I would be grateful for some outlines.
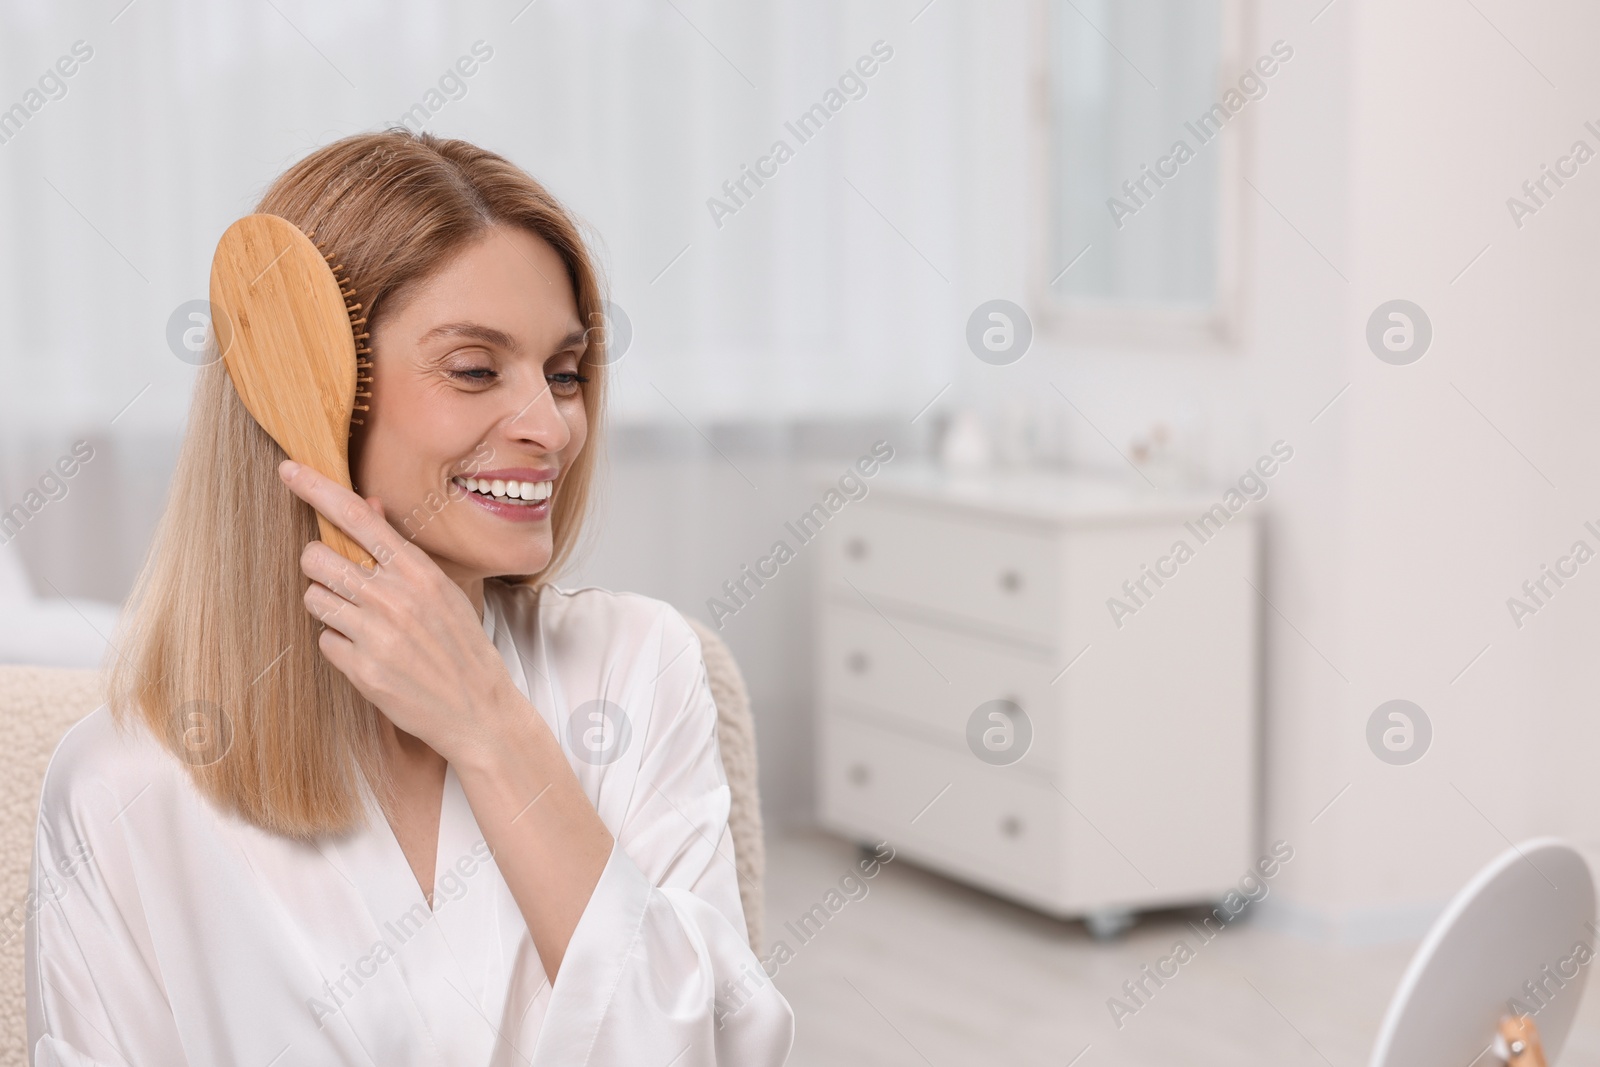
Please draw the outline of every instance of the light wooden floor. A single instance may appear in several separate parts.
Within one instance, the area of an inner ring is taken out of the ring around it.
[[[1079,924],[1053,921],[896,860],[868,883],[868,895],[846,904],[813,939],[803,945],[783,925],[808,910],[856,864],[856,847],[820,832],[800,832],[768,839],[767,940],[785,939],[796,954],[775,979],[798,1017],[791,1067],[992,1067],[1102,1067],[1237,1067],[1241,1065],[1365,1067],[1383,1012],[1415,945],[1357,949],[1318,944],[1240,923],[1201,947],[1178,913],[1144,919],[1121,940],[1105,944],[1092,941]],[[1108,998],[1184,936],[1197,954],[1118,1030],[1105,1003]],[[1562,1061],[1566,1065],[1600,1064],[1600,995],[1589,993]]]

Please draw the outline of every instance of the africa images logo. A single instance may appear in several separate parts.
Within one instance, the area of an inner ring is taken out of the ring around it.
[[[620,705],[604,699],[593,699],[577,706],[568,718],[568,739],[570,751],[587,763],[603,766],[614,762],[626,753],[631,741],[632,731],[630,719]]]

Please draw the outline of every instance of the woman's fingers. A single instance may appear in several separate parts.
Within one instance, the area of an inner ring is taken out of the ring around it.
[[[315,583],[319,583],[352,603],[359,603],[358,594],[363,587],[377,576],[377,570],[370,571],[349,560],[320,540],[308,542],[302,553],[300,561],[302,572]]]
[[[406,544],[378,511],[350,489],[310,467],[291,460],[285,460],[279,467],[279,475],[292,492],[356,541],[381,565],[395,557]]]
[[[319,647],[325,657],[338,670],[353,681],[353,674],[356,664],[355,646],[350,639],[336,630],[330,628],[322,631],[318,638]]]
[[[337,631],[346,638],[354,640],[360,627],[361,613],[355,605],[314,580],[308,587],[302,600],[310,613],[327,627]]]

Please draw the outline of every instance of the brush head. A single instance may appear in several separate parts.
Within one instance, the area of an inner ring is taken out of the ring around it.
[[[353,294],[315,242],[288,220],[269,214],[252,214],[232,223],[219,241],[212,264],[210,292],[216,341],[236,390],[248,411],[291,458],[350,488],[348,447],[353,411],[367,409],[356,401],[370,395],[361,389],[370,379],[360,305],[352,303]],[[318,515],[321,539],[352,561],[374,566],[366,552],[324,516]]]

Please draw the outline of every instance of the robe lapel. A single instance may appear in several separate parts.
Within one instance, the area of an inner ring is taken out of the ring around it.
[[[501,1044],[487,1067],[526,1067],[545,1018],[552,992],[541,960],[516,901],[496,869],[494,876],[496,892],[492,920],[496,925],[504,997],[505,1037],[515,1039]],[[509,618],[497,603],[501,591],[492,582],[486,589],[485,626],[517,688],[549,722],[551,716],[543,710],[550,705],[548,665],[537,655],[538,643],[518,645],[513,636]]]
[[[428,1064],[486,1064],[493,1055],[511,1053],[511,1062],[526,1061],[526,1052],[518,1056],[519,1034],[506,1031],[506,976],[517,937],[525,937],[525,926],[512,899],[509,908],[516,925],[508,927],[505,903],[509,897],[453,767],[447,767],[442,800],[434,882],[434,906],[431,912],[403,852],[369,787],[362,785],[369,821],[365,829],[322,845],[325,854],[361,896],[372,923],[372,943],[387,946],[388,954],[369,983],[382,980],[387,986],[382,995],[353,999],[372,1009],[366,1021],[377,1028],[393,1027],[393,996],[403,997],[428,1030]],[[526,678],[508,633],[486,594],[484,626],[519,686],[526,693]]]
[[[323,848],[364,900],[370,921],[377,975],[371,981],[382,980],[386,988],[376,996],[361,995],[350,1003],[372,1009],[370,1024],[380,1028],[393,1028],[393,996],[409,1001],[407,1014],[420,1016],[430,1045],[425,1063],[452,1064],[485,1064],[498,1042],[501,1014],[496,968],[499,958],[494,900],[498,877],[482,846],[475,852],[472,844],[481,838],[454,772],[447,769],[434,890],[435,908],[430,911],[396,838],[369,791],[368,796],[369,827]]]

